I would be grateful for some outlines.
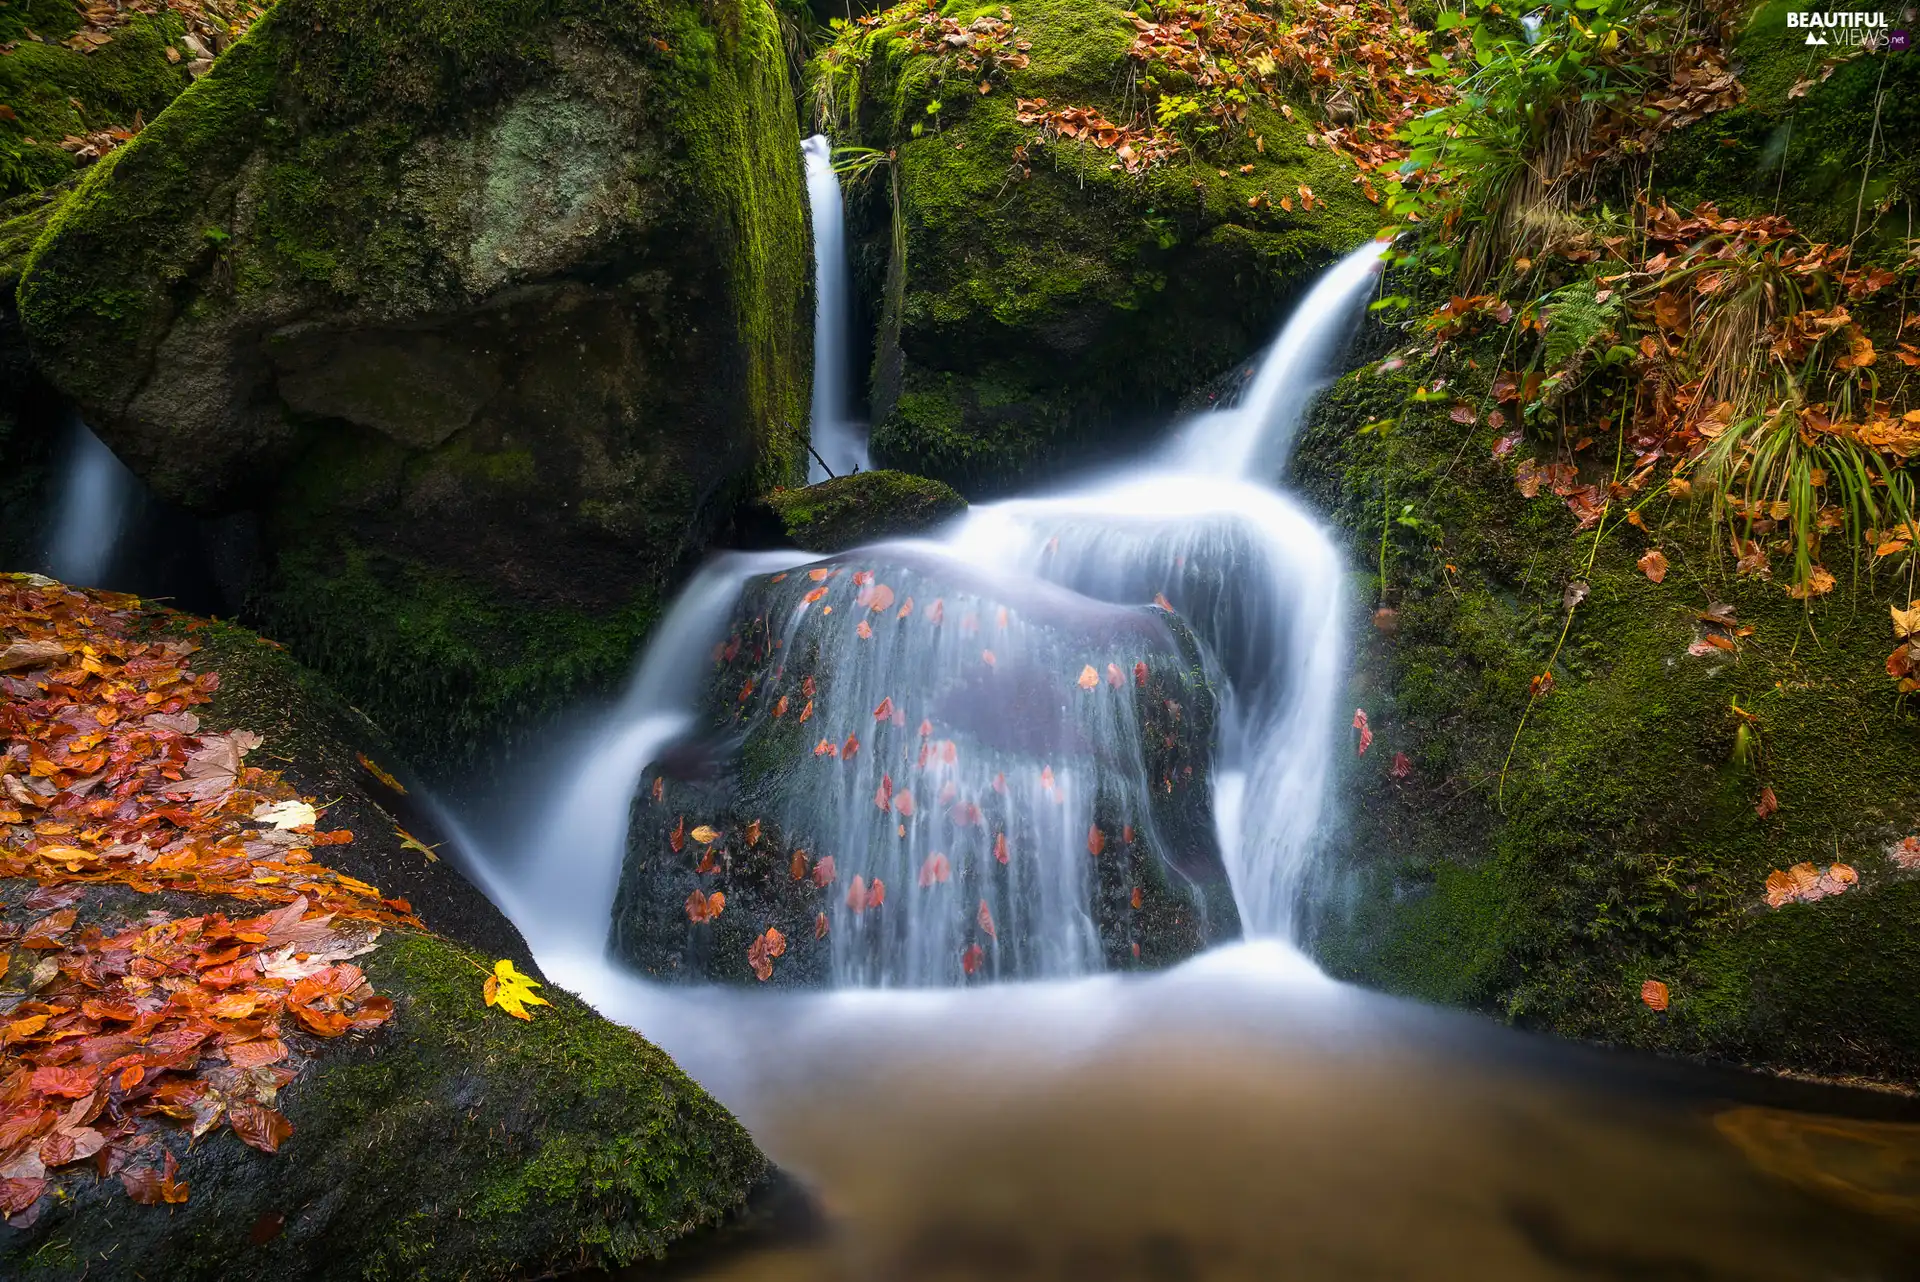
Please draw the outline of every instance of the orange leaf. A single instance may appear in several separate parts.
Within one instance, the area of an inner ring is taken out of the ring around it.
[[[1132,890],[1130,899],[1131,907],[1136,910],[1141,908],[1143,903],[1143,893],[1141,888],[1136,886]]]
[[[996,834],[993,851],[995,859],[1001,864],[1006,865],[1009,861],[1008,845],[1005,832]]]
[[[834,880],[836,873],[834,856],[828,855],[820,858],[815,862],[812,878],[816,887],[823,889]]]
[[[1670,997],[1668,986],[1659,980],[1647,979],[1642,986],[1640,996],[1645,1005],[1658,1013],[1668,1010]]]
[[[1099,677],[1092,665],[1086,665],[1078,679],[1078,685],[1084,690],[1093,690],[1099,685]]]
[[[1636,561],[1638,567],[1649,580],[1657,584],[1662,582],[1668,569],[1668,559],[1657,549],[1651,549]]]
[[[976,919],[980,928],[988,937],[998,939],[994,921],[986,899],[980,899],[978,905]]]
[[[1106,837],[1104,833],[1096,824],[1089,828],[1087,840],[1087,848],[1090,855],[1096,857],[1102,854],[1106,846]]]

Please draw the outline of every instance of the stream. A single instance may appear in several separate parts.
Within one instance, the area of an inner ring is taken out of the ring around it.
[[[547,975],[658,1044],[740,1118],[766,1153],[812,1192],[825,1215],[817,1234],[683,1266],[688,1276],[785,1282],[819,1279],[1098,1279],[1187,1282],[1251,1279],[1834,1279],[1920,1279],[1920,1106],[1906,1098],[1578,1047],[1329,980],[1297,945],[1296,907],[1315,893],[1316,841],[1332,819],[1331,766],[1346,740],[1343,557],[1315,517],[1274,484],[1308,402],[1332,375],[1376,281],[1382,247],[1368,244],[1329,268],[1302,298],[1232,404],[1172,424],[1159,448],[1054,489],[977,507],[928,537],[874,551],[965,574],[1006,593],[1179,613],[1202,641],[1220,699],[1210,811],[1245,936],[1157,974],[1105,972],[1091,932],[1084,842],[1094,797],[1066,770],[1047,786],[1060,817],[1025,840],[1032,873],[1009,879],[994,913],[1046,942],[1013,981],[954,983],[951,922],[914,919],[894,952],[858,963],[836,951],[859,930],[835,908],[833,987],[806,993],[652,982],[611,959],[606,945],[634,798],[644,771],[693,732],[712,653],[746,584],[813,561],[801,551],[727,553],[706,564],[658,626],[621,698],[580,712],[522,767],[511,795],[435,803],[465,869],[520,928]],[[839,194],[825,138],[805,150],[817,254],[814,479],[867,467],[865,430],[850,410],[846,263]],[[79,426],[50,560],[63,578],[98,583],[121,537],[131,477]],[[873,726],[870,704],[956,658],[903,632],[889,648],[834,642],[849,694],[820,717]],[[927,854],[915,844],[880,847],[891,818],[865,775],[811,804],[839,850],[882,860],[899,886]],[[1072,713],[1065,730],[1128,769],[1129,724]],[[990,754],[955,768],[954,786],[981,791],[998,768]],[[1017,625],[1002,642],[1004,659],[1024,643]]]
[[[903,951],[877,970],[836,965],[833,989],[799,994],[648,982],[607,957],[607,924],[641,773],[692,729],[712,650],[745,583],[810,562],[801,552],[730,554],[709,563],[656,631],[623,699],[560,734],[515,800],[442,816],[476,877],[523,931],[548,974],[659,1044],[741,1118],[767,1153],[817,1195],[829,1225],[816,1239],[730,1258],[699,1275],[743,1279],[1782,1279],[1920,1278],[1920,1111],[1905,1100],[1579,1048],[1332,982],[1294,945],[1294,906],[1314,892],[1314,842],[1328,822],[1330,760],[1344,749],[1341,557],[1318,522],[1276,487],[1295,425],[1336,364],[1374,284],[1381,246],[1365,246],[1329,269],[1301,300],[1234,404],[1178,423],[1149,455],[1056,490],[979,507],[906,552],[963,567],[1009,591],[1051,589],[1133,607],[1159,599],[1188,619],[1207,647],[1221,693],[1213,817],[1246,936],[1157,975],[1110,975],[1085,941],[1083,817],[1036,853],[1049,874],[1010,889],[995,913],[1025,912],[1058,942],[1021,982],[944,985],[926,961],[953,941],[916,920]],[[819,139],[807,153],[819,252],[821,333],[844,336],[838,194]],[[858,467],[866,450],[833,375],[816,380],[815,450]],[[845,653],[860,717],[878,684],[952,657],[899,646]],[[849,850],[911,866],[922,852],[882,853],[865,780],[844,816],[826,799],[819,822]],[[842,337],[822,342],[817,360],[843,364]],[[1079,724],[1086,737],[1127,731]]]

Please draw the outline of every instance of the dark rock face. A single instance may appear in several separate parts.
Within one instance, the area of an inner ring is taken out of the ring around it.
[[[774,984],[941,983],[1169,965],[1240,929],[1213,832],[1208,797],[1215,700],[1200,647],[1175,614],[1102,605],[1057,588],[1008,592],[964,566],[916,549],[880,546],[748,582],[708,678],[698,728],[642,780],[615,915],[615,951],[658,978],[751,981],[754,943],[773,927],[785,947],[764,977]]]
[[[254,594],[261,619],[391,724],[423,758],[622,665],[657,593],[748,493],[797,477],[808,358],[806,238],[794,113],[774,16],[760,4],[497,5],[481,20],[448,24],[424,4],[376,17],[342,0],[301,0],[260,23],[134,141],[95,167],[25,265],[19,311],[37,361],[120,457],[164,497],[203,512],[258,511],[267,556]],[[404,687],[407,669],[442,674],[422,693]]]

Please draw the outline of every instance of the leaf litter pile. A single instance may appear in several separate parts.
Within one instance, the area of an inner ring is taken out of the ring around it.
[[[312,848],[352,841],[349,831],[316,832],[317,810],[275,774],[244,762],[262,740],[247,732],[203,733],[193,707],[208,703],[220,679],[186,666],[197,645],[184,637],[147,638],[141,624],[153,618],[134,597],[65,588],[46,579],[14,576],[0,583],[0,877],[36,880],[26,925],[0,921],[0,941],[14,950],[0,997],[0,1212],[19,1228],[37,1219],[52,1174],[90,1169],[143,1204],[184,1203],[190,1191],[162,1134],[183,1127],[195,1141],[225,1125],[246,1143],[271,1154],[292,1132],[274,1102],[324,1040],[379,1026],[393,1013],[350,959],[372,951],[383,925],[419,926],[409,904],[313,861]],[[215,895],[250,902],[245,915],[147,913],[137,921],[80,924],[78,904],[88,884]]]

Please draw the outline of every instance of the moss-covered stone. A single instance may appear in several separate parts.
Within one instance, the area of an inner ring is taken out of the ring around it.
[[[967,502],[947,484],[897,471],[878,470],[834,479],[807,487],[773,492],[764,499],[779,520],[789,543],[806,550],[822,552],[842,551],[864,543],[924,533],[965,510]]]
[[[1132,25],[1119,0],[1021,0],[1009,6],[1017,37],[1031,42],[1030,63],[983,96],[971,81],[943,80],[941,60],[906,52],[905,27],[850,31],[813,63],[816,93],[838,142],[892,151],[895,159],[850,190],[850,250],[875,337],[872,413],[875,460],[951,483],[970,493],[1001,488],[1044,467],[1122,445],[1135,430],[1158,426],[1184,393],[1267,342],[1287,302],[1324,263],[1374,234],[1380,217],[1355,186],[1352,165],[1307,142],[1307,103],[1290,119],[1258,102],[1249,107],[1246,134],[1133,175],[1086,141],[1039,141],[1035,127],[1017,122],[1017,97],[1100,109],[1113,120],[1130,118]],[[1003,10],[996,2],[946,4],[938,12],[965,23]],[[1318,195],[1312,211],[1277,207],[1303,183]]]
[[[176,13],[135,14],[100,48],[84,51],[59,43],[81,27],[81,13],[72,0],[19,0],[0,8],[0,41],[15,44],[0,60],[0,102],[11,109],[11,116],[0,120],[0,199],[31,192],[61,181],[84,165],[77,152],[61,148],[61,141],[117,127],[128,130],[156,117],[189,82],[181,41],[187,30]]]
[[[743,1214],[784,1188],[739,1123],[640,1035],[605,1020],[573,995],[546,985],[550,1004],[525,1023],[483,1003],[483,980],[498,957],[539,975],[518,932],[456,869],[458,856],[392,756],[390,743],[364,715],[344,704],[326,681],[246,629],[154,610],[143,626],[198,642],[193,670],[220,674],[214,701],[198,710],[205,730],[249,729],[265,739],[253,760],[280,771],[302,793],[326,800],[327,824],[351,830],[353,841],[318,852],[327,865],[407,901],[435,933],[391,929],[357,963],[397,1010],[379,1029],[324,1041],[284,1028],[302,1070],[275,1101],[294,1128],[276,1155],[252,1150],[223,1127],[189,1146],[184,1128],[159,1132],[191,1190],[185,1205],[149,1208],[129,1202],[118,1182],[69,1167],[29,1228],[0,1225],[0,1272],[11,1278],[221,1279],[247,1273],[278,1279],[518,1279],[643,1262],[741,1229]],[[91,885],[78,906],[82,926],[135,921],[146,913],[251,915],[259,901]],[[41,913],[23,905],[31,882],[0,885],[10,939]],[[21,988],[38,954],[0,952],[0,987]],[[442,852],[437,860],[401,845],[403,827]]]
[[[226,1129],[182,1155],[181,1173],[192,1193],[181,1207],[141,1207],[128,1201],[116,1181],[87,1180],[25,1231],[0,1226],[0,1258],[18,1279],[104,1278],[226,1279],[241,1273],[277,1278],[515,1279],[658,1259],[740,1214],[773,1173],[738,1122],[637,1033],[609,1023],[569,993],[548,987],[551,1003],[527,1024],[484,1006],[479,989],[492,958],[437,936],[416,934],[394,940],[361,961],[371,983],[397,1000],[396,1017],[366,1040],[332,1049],[280,1095],[294,1134],[273,1156],[248,1148]]]
[[[1920,782],[1906,765],[1920,748],[1920,723],[1882,671],[1893,642],[1885,608],[1906,586],[1828,554],[1841,586],[1809,609],[1772,584],[1735,576],[1702,502],[1660,498],[1643,508],[1644,532],[1613,516],[1598,533],[1579,533],[1559,498],[1523,499],[1490,448],[1498,429],[1459,427],[1443,402],[1413,402],[1417,371],[1360,371],[1341,380],[1318,405],[1295,455],[1299,481],[1347,534],[1371,590],[1359,592],[1352,633],[1361,639],[1350,698],[1369,713],[1376,743],[1344,771],[1345,824],[1335,841],[1314,947],[1332,973],[1416,996],[1489,1008],[1516,1022],[1584,1038],[1794,1070],[1920,1079],[1920,999],[1913,985],[1920,876],[1900,870],[1885,850],[1920,826]],[[1763,891],[1768,873],[1802,861],[1856,866],[1861,884],[1833,900],[1768,909]],[[1705,610],[1729,605],[1744,632],[1736,652],[1691,653]],[[1663,583],[1651,583],[1634,562],[1656,544],[1672,563]],[[1658,1014],[1639,1000],[1644,979],[1670,985],[1672,1009]],[[1553,661],[1571,583],[1589,584]],[[1529,705],[1530,681],[1550,670],[1553,691]],[[1590,469],[1607,470],[1612,447],[1597,442]],[[1763,787],[1779,798],[1777,814],[1757,813]]]
[[[20,287],[20,312],[38,361],[128,464],[163,496],[203,512],[255,511],[266,555],[255,593],[256,615],[356,698],[381,705],[410,748],[429,743],[443,765],[534,698],[566,698],[569,674],[611,673],[655,598],[748,494],[796,479],[808,359],[805,232],[794,109],[774,14],[758,1],[625,0],[609,5],[500,0],[453,15],[434,4],[296,0],[271,12],[135,140],[95,166],[37,244]],[[479,632],[448,642],[440,624]]]
[[[1913,232],[1900,208],[1920,187],[1920,150],[1911,141],[1920,136],[1920,59],[1900,55],[1856,56],[1829,68],[1824,58],[1834,47],[1807,47],[1801,32],[1786,27],[1787,0],[1769,0],[1750,14],[1731,52],[1747,98],[1738,109],[1718,113],[1670,138],[1654,157],[1652,179],[1680,209],[1707,198],[1731,215],[1780,212],[1816,241],[1853,244],[1857,260],[1900,251]]]

